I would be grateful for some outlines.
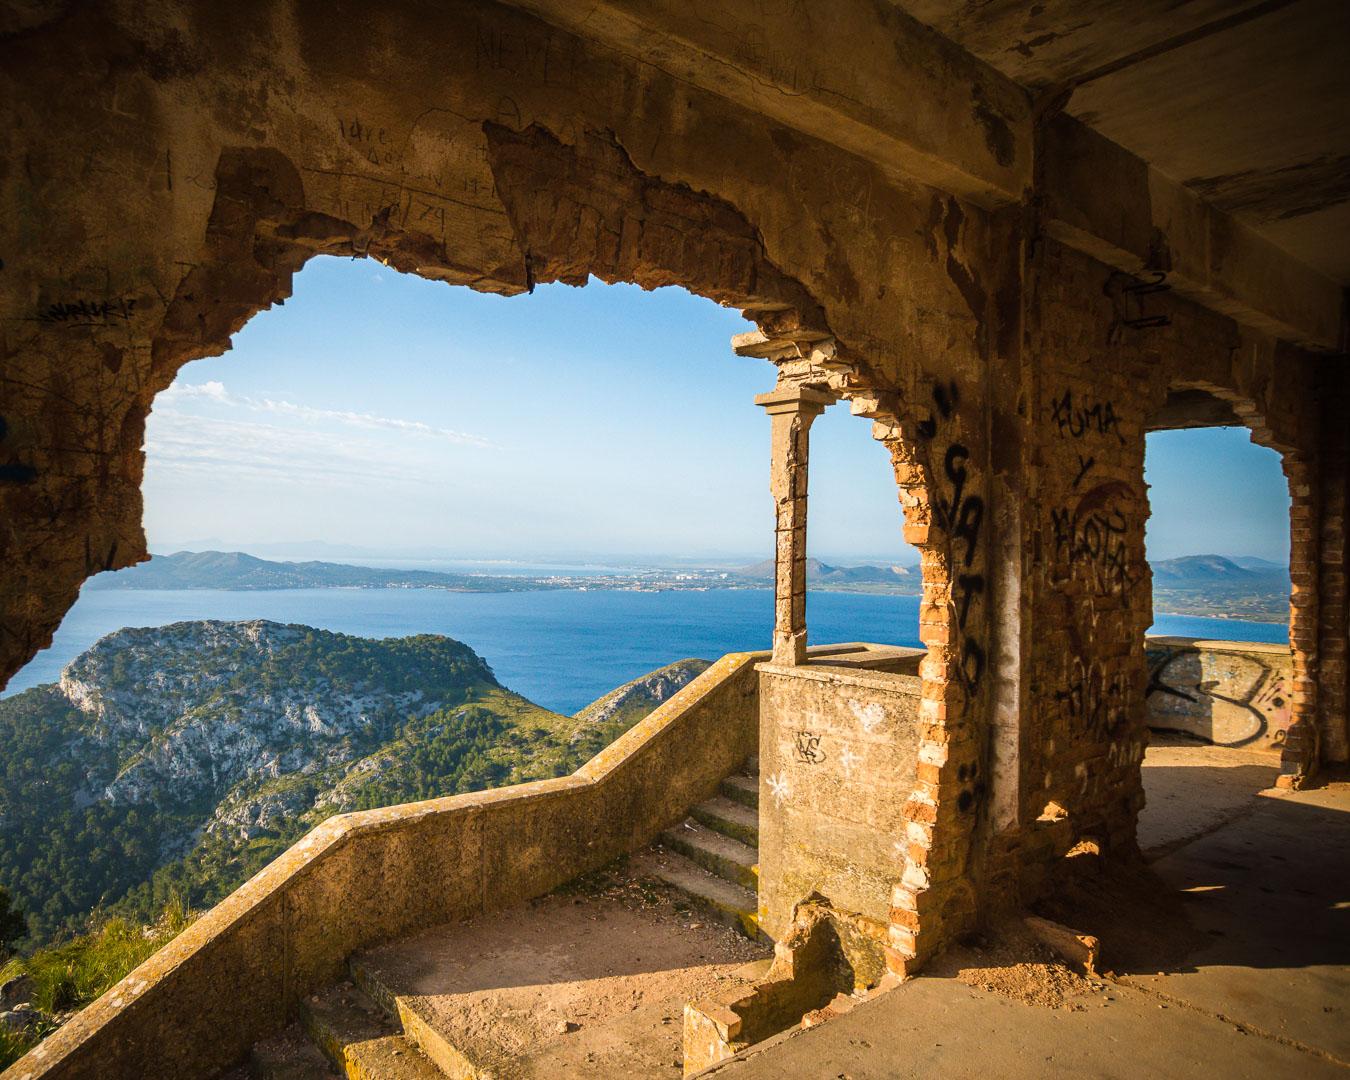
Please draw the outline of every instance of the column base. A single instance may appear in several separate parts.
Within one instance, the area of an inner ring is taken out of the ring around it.
[[[807,634],[805,630],[790,634],[775,632],[773,641],[772,660],[775,664],[795,666],[805,663],[807,652]]]

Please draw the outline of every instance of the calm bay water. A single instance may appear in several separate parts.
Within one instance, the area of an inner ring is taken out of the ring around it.
[[[14,677],[5,695],[56,679],[63,666],[106,634],[126,626],[153,626],[191,619],[267,619],[376,638],[435,633],[462,640],[487,660],[502,683],[547,708],[571,714],[616,686],[671,661],[687,657],[716,658],[727,652],[768,648],[774,612],[770,590],[675,591],[652,593],[609,591],[561,591],[481,594],[399,589],[318,589],[247,592],[211,590],[164,591],[116,590],[85,592],[68,614],[52,644]],[[918,598],[825,592],[810,594],[808,608],[812,641],[820,643],[860,640],[917,647]],[[1181,616],[1159,616],[1152,633],[1286,643],[1286,625]]]

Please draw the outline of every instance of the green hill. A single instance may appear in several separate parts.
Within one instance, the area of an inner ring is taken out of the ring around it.
[[[0,883],[29,915],[34,944],[84,928],[92,913],[118,913],[145,921],[173,895],[198,908],[217,901],[314,825],[335,813],[474,790],[572,771],[583,759],[575,720],[544,710],[499,684],[487,664],[463,643],[431,635],[376,641],[291,625],[256,621],[182,623],[160,628],[123,630],[106,637],[66,667],[60,681],[0,701]]]
[[[188,925],[197,912],[220,899],[316,824],[335,813],[468,791],[570,772],[711,666],[704,660],[683,660],[626,683],[571,718],[544,710],[500,685],[486,663],[464,644],[433,635],[375,641],[290,624],[187,622],[156,629],[126,629],[108,636],[65,668],[60,681],[0,701],[0,737],[6,749],[0,781],[0,898],[7,889],[30,914],[29,952],[0,965],[0,1010],[27,1004],[23,1026],[0,1030],[1,1069]]]

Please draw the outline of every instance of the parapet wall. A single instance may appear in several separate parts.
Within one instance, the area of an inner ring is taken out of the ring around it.
[[[111,1077],[176,1080],[209,1076],[242,1060],[255,1041],[285,1026],[299,1000],[338,976],[351,952],[428,925],[469,916],[532,898],[641,846],[678,820],[753,752],[757,743],[758,688],[755,664],[767,654],[728,654],[574,774],[568,777],[334,817],[325,822],[4,1073],[4,1080],[107,1080]]]
[[[1152,729],[1180,731],[1219,745],[1278,751],[1283,748],[1292,721],[1291,704],[1293,657],[1290,647],[1270,644],[1159,636],[1147,638],[1146,652],[1149,671],[1147,724]]]

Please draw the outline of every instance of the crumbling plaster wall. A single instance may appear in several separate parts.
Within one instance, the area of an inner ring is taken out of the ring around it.
[[[549,280],[676,284],[747,311],[770,337],[832,336],[838,370],[796,373],[848,397],[893,457],[908,540],[922,549],[924,583],[916,780],[905,805],[889,931],[893,965],[902,968],[978,917],[982,883],[1052,857],[1034,822],[1050,799],[1064,803],[1075,831],[1128,842],[1139,803],[1149,579],[1142,551],[1144,422],[1173,386],[1201,386],[1231,398],[1262,440],[1283,450],[1295,495],[1295,726],[1312,716],[1317,614],[1301,568],[1314,554],[1315,495],[1309,464],[1311,360],[1175,298],[1160,298],[1174,323],[1156,332],[1119,328],[1104,266],[1039,235],[1031,190],[1024,205],[990,211],[876,165],[608,47],[483,0],[390,3],[150,2],[18,8],[0,28],[0,199],[0,387],[0,679],[45,645],[87,575],[143,559],[140,488],[145,414],[185,361],[221,352],[248,317],[288,295],[292,273],[316,252],[377,256],[406,272],[506,294]],[[1001,117],[995,100],[972,123],[978,139],[1009,125],[1000,147],[1015,172],[1033,139],[1025,115]]]

